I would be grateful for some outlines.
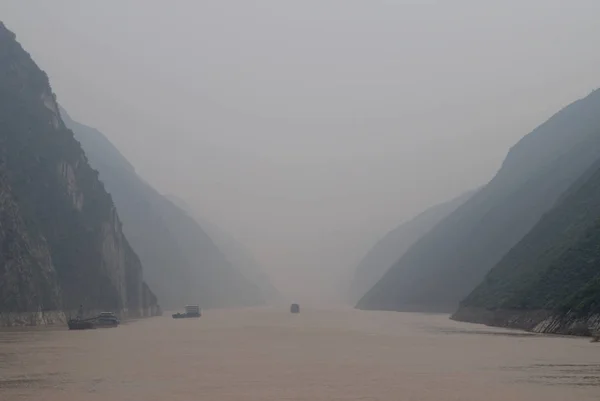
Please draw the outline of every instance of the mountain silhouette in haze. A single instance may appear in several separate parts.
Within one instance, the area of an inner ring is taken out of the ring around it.
[[[65,122],[72,130],[85,151],[92,166],[99,171],[99,176],[112,196],[123,220],[123,229],[144,265],[147,280],[160,298],[163,307],[178,308],[189,303],[198,303],[204,308],[255,305],[265,303],[258,287],[248,280],[233,267],[199,224],[183,210],[158,192],[138,175],[133,167],[110,141],[96,129],[74,121],[63,111]]]
[[[595,317],[595,329],[600,328],[597,317],[600,313],[600,219],[600,159],[561,198],[555,207],[550,210],[518,244],[514,246],[488,274],[479,286],[462,302],[459,310],[453,317],[458,320],[462,320],[534,330],[568,333],[574,329],[573,321],[584,320],[586,328],[591,317]],[[549,317],[552,324],[543,324]]]
[[[165,195],[168,199],[187,213],[192,218],[196,220],[232,265],[250,281],[260,289],[262,297],[269,303],[275,302],[280,300],[281,296],[252,254],[239,242],[228,233],[205,218],[198,216],[186,202],[180,198],[174,195]]]
[[[387,271],[417,240],[423,236],[443,219],[465,202],[475,192],[468,192],[456,198],[429,208],[409,221],[403,223],[380,239],[359,263],[352,281],[350,291],[351,301],[355,303],[382,278]]]
[[[51,323],[65,319],[64,312],[75,310],[82,304],[87,311],[110,310],[125,316],[143,316],[156,312],[157,300],[144,281],[141,263],[122,231],[121,223],[112,199],[99,179],[96,171],[91,168],[84,152],[62,120],[54,94],[51,89],[48,78],[16,40],[16,36],[0,22],[0,162],[0,294],[0,321],[1,325]]]
[[[370,291],[360,301],[356,307],[364,309],[400,310],[454,311],[461,300],[468,295],[511,248],[520,241],[548,210],[552,208],[559,197],[589,168],[600,155],[600,91],[596,90],[586,97],[567,106],[523,138],[510,150],[501,168],[490,182],[413,245]]]

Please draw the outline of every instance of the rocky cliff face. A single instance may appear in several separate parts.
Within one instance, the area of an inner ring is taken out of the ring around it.
[[[569,312],[565,313],[550,310],[502,309],[493,310],[480,307],[460,307],[452,316],[453,320],[482,324],[490,326],[510,328],[524,330],[538,333],[583,336],[589,336],[594,334],[600,332],[600,313],[595,313],[584,315]]]
[[[114,200],[124,224],[123,229],[133,248],[143,262],[146,280],[156,292],[163,306],[176,309],[188,303],[200,303],[203,308],[256,305],[265,303],[265,294],[261,292],[260,285],[244,276],[227,258],[205,231],[205,227],[192,218],[188,213],[158,192],[138,175],[133,167],[110,141],[98,130],[72,120],[63,109],[62,117],[84,149],[91,165],[99,171],[99,176]]]
[[[98,173],[91,168],[81,147],[63,123],[46,75],[16,41],[15,35],[0,24],[0,153],[2,160],[2,238],[4,246],[1,252],[3,277],[0,304],[0,313],[33,314],[46,310],[76,309],[78,305],[84,304],[86,308],[113,310],[129,316],[140,316],[145,308],[141,263],[123,235],[120,221],[111,198],[98,178]]]
[[[0,304],[2,308],[0,312],[0,325],[8,325],[12,322],[17,322],[23,324],[37,324],[43,321],[42,312],[55,311],[60,310],[62,305],[61,293],[56,278],[56,272],[53,266],[48,245],[43,237],[29,232],[21,215],[20,209],[12,195],[12,189],[7,180],[5,171],[0,168],[0,242],[1,246],[0,261]],[[29,315],[25,312],[36,312]]]

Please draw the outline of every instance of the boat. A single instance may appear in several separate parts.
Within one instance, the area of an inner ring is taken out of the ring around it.
[[[185,312],[183,313],[177,313],[171,316],[175,319],[182,318],[197,318],[201,316],[201,311],[199,305],[186,305],[185,308]]]
[[[300,312],[300,308],[299,305],[294,303],[294,304],[291,305],[290,310],[291,313],[295,313],[296,314]]]
[[[118,326],[120,322],[116,315],[112,312],[101,312],[94,320],[95,327],[96,326],[105,328],[116,327]]]
[[[68,325],[69,330],[80,330],[95,329],[95,326],[92,320],[88,319],[80,319],[76,318],[74,319],[69,319],[67,323]]]

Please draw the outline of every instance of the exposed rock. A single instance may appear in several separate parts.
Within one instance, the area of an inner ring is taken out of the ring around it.
[[[180,207],[159,193],[139,176],[134,168],[104,135],[97,130],[72,120],[65,111],[61,110],[63,121],[71,129],[85,151],[91,165],[99,171],[99,177],[111,194],[123,223],[123,230],[133,248],[143,263],[145,279],[157,294],[163,306],[177,308],[189,303],[199,303],[205,308],[264,304],[264,297],[257,283],[260,279],[252,280],[247,277],[229,261],[199,223]],[[106,244],[107,253],[117,256],[118,251],[110,239]]]
[[[593,314],[583,317],[575,313],[562,314],[547,310],[514,310],[505,309],[491,310],[483,308],[465,307],[461,307],[452,317],[453,320],[484,324],[490,326],[511,328],[524,330],[538,333],[583,336],[590,336],[594,333],[600,331],[600,314]]]
[[[20,322],[34,322],[44,321],[44,317],[39,315],[41,310],[56,310],[61,308],[62,302],[61,294],[48,246],[43,236],[36,232],[30,232],[22,218],[20,210],[12,195],[12,190],[2,167],[0,167],[0,296],[0,324],[14,325]]]
[[[140,316],[157,304],[148,288],[144,297],[141,263],[129,245],[121,229],[121,224],[111,198],[98,178],[98,174],[90,166],[83,151],[70,130],[65,127],[46,75],[16,41],[15,36],[0,23],[0,189],[0,313],[0,324],[48,324],[64,320],[64,310],[74,309],[81,303],[91,310],[111,310],[126,316]]]
[[[490,326],[502,327],[520,329],[530,331],[534,331],[537,325],[552,315],[552,311],[542,310],[512,310],[508,309],[492,310],[482,308],[462,307],[450,317],[454,320],[483,324]]]

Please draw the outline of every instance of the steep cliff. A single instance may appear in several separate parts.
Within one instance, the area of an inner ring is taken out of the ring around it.
[[[118,215],[110,197],[99,180],[97,172],[90,167],[83,151],[70,130],[65,127],[47,77],[17,42],[13,33],[0,24],[0,136],[3,176],[2,180],[4,245],[2,252],[4,261],[3,293],[14,294],[7,299],[0,300],[0,312],[36,313],[41,310],[62,309],[76,309],[82,302],[87,309],[109,309],[135,316],[140,315],[145,306],[142,301],[143,285],[141,264],[122,232]]]
[[[576,179],[585,172],[600,155],[600,136],[597,131],[600,126],[600,91],[594,91],[588,96],[566,107],[525,137],[511,149],[498,173],[486,186],[415,243],[369,292],[359,301],[358,308],[370,309],[454,311],[461,300],[482,280],[485,275],[538,221],[545,212],[552,208],[556,201]]]
[[[600,160],[560,198],[556,206],[546,214],[522,240],[510,250],[488,274],[480,285],[465,299],[453,317],[455,319],[548,332],[558,332],[568,334],[584,334],[590,321],[591,329],[600,329],[598,316],[600,312],[600,193]]]
[[[351,284],[350,295],[352,302],[356,302],[381,279],[388,269],[420,238],[467,200],[475,192],[468,192],[452,200],[431,207],[412,219],[402,224],[388,233],[380,240],[374,246],[359,263]]]
[[[41,235],[29,232],[23,219],[18,205],[13,196],[12,190],[3,167],[0,167],[0,242],[1,246],[0,259],[0,325],[10,325],[14,323],[36,324],[41,322],[42,316],[32,312],[60,311],[62,307],[62,301],[59,287],[47,243]],[[1,160],[4,164],[4,154]]]
[[[183,210],[158,192],[141,178],[133,167],[112,143],[98,130],[72,120],[62,109],[63,120],[72,130],[88,156],[91,165],[99,171],[100,178],[112,196],[122,218],[124,231],[144,265],[146,279],[156,293],[163,307],[179,308],[188,303],[200,303],[203,308],[216,307],[254,305],[265,302],[258,288],[233,267],[198,223]]]

